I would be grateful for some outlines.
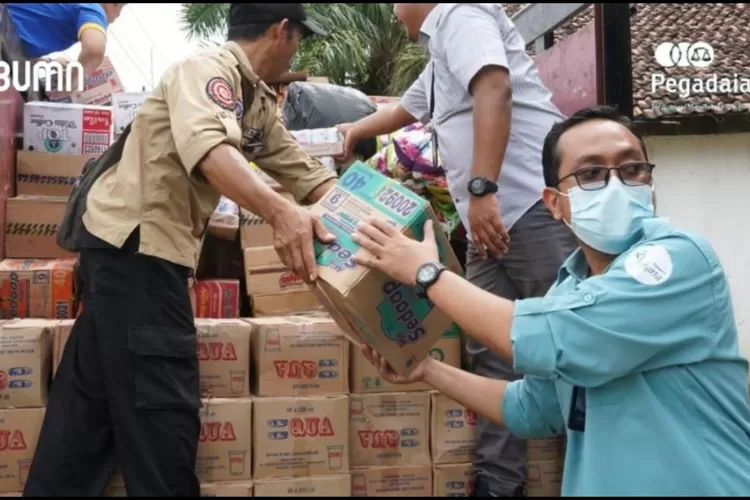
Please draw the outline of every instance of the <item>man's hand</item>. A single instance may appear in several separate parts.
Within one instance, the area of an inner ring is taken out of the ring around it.
[[[468,215],[473,243],[481,258],[487,258],[488,253],[496,257],[501,257],[509,251],[510,238],[502,222],[500,215],[500,209],[496,197],[488,194],[483,197],[470,197]]]
[[[388,275],[399,282],[409,285],[415,285],[417,272],[422,265],[426,263],[439,261],[439,255],[434,233],[432,221],[428,219],[424,226],[424,237],[422,242],[410,238],[399,231],[381,219],[371,218],[365,223],[360,223],[357,227],[357,231],[352,235],[352,239],[370,254],[364,255],[358,251],[353,260],[358,264],[376,269]]]
[[[427,364],[436,360],[428,356],[425,360],[418,364],[408,377],[404,377],[395,373],[386,360],[377,351],[366,345],[362,344],[361,349],[365,358],[378,369],[381,377],[388,382],[395,384],[408,384],[422,381],[425,376],[425,372]]]
[[[336,127],[344,138],[344,150],[341,156],[335,157],[335,160],[341,163],[346,163],[350,161],[352,157],[355,144],[360,139],[357,135],[354,123],[347,123],[345,124],[341,124]]]
[[[290,203],[287,208],[276,213],[274,217],[269,221],[274,231],[273,245],[283,263],[306,282],[310,283],[317,279],[317,267],[313,244],[315,236],[325,244],[333,242],[336,237],[328,231],[318,217],[304,208]]]

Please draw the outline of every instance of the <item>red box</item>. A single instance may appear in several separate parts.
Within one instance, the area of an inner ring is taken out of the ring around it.
[[[225,280],[208,280],[196,281],[190,292],[194,315],[197,318],[234,319],[239,317],[239,312],[240,284],[239,280],[223,279]]]

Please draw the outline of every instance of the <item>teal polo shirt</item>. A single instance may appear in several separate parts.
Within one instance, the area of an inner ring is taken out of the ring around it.
[[[587,278],[588,267],[580,248],[562,266],[556,282],[545,297],[516,301],[511,335],[515,369],[526,377],[507,386],[502,409],[507,429],[520,438],[539,438],[566,433],[567,442],[562,489],[563,496],[742,496],[750,494],[750,406],[748,402],[748,363],[741,354],[728,281],[716,254],[704,238],[674,229],[665,218],[645,221],[641,241],[615,259],[602,275]],[[572,403],[585,415],[584,427],[569,425]],[[571,401],[574,387],[578,387],[576,402]]]

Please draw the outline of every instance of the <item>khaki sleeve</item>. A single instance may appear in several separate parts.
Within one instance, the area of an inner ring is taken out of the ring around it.
[[[302,202],[313,190],[326,181],[337,177],[336,173],[331,170],[302,150],[297,142],[280,121],[275,111],[270,114],[269,121],[266,128],[266,142],[264,150],[254,158],[253,162],[292,194],[298,202]]]
[[[184,167],[189,174],[213,148],[223,143],[227,143],[239,149],[241,132],[236,113],[238,98],[234,90],[235,79],[231,67],[223,65],[218,61],[206,58],[195,57],[180,62],[168,70],[160,85],[169,110],[170,126],[177,152]]]

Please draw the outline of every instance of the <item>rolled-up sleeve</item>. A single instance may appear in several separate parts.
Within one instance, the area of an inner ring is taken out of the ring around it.
[[[427,85],[429,84],[431,75],[431,63],[428,63],[427,66],[404,94],[401,99],[400,106],[418,121],[425,123],[430,120],[429,111],[429,104],[427,98]]]
[[[446,65],[451,74],[467,92],[471,90],[470,86],[476,75],[484,68],[488,66],[498,66],[508,69],[508,64],[503,34],[501,31],[500,24],[491,10],[477,4],[465,4],[452,8],[443,18],[439,28],[440,32],[441,46]]]
[[[313,190],[328,180],[337,178],[336,173],[305,152],[281,122],[275,110],[269,116],[269,120],[266,126],[266,140],[264,149],[253,158],[254,163],[292,194],[298,202],[304,201]]]
[[[237,96],[235,92],[235,77],[231,68],[211,59],[196,56],[178,63],[167,71],[161,83],[161,89],[168,106],[172,134],[179,157],[189,175],[211,149],[223,143],[228,143],[236,148],[240,146],[241,132],[236,116]]]
[[[719,264],[710,260],[700,247],[687,237],[676,235],[638,246],[616,260],[606,273],[582,281],[576,290],[546,297],[516,301],[511,333],[515,371],[547,379],[562,379],[569,384],[585,387],[596,387],[630,374],[703,361],[715,352],[718,308],[713,284],[722,279],[723,273]]]
[[[562,433],[564,429],[564,423],[554,383],[550,381],[532,377],[525,377],[524,379],[512,382],[506,388],[502,405],[502,413],[505,426],[513,435],[521,439],[534,439],[554,436]]]

